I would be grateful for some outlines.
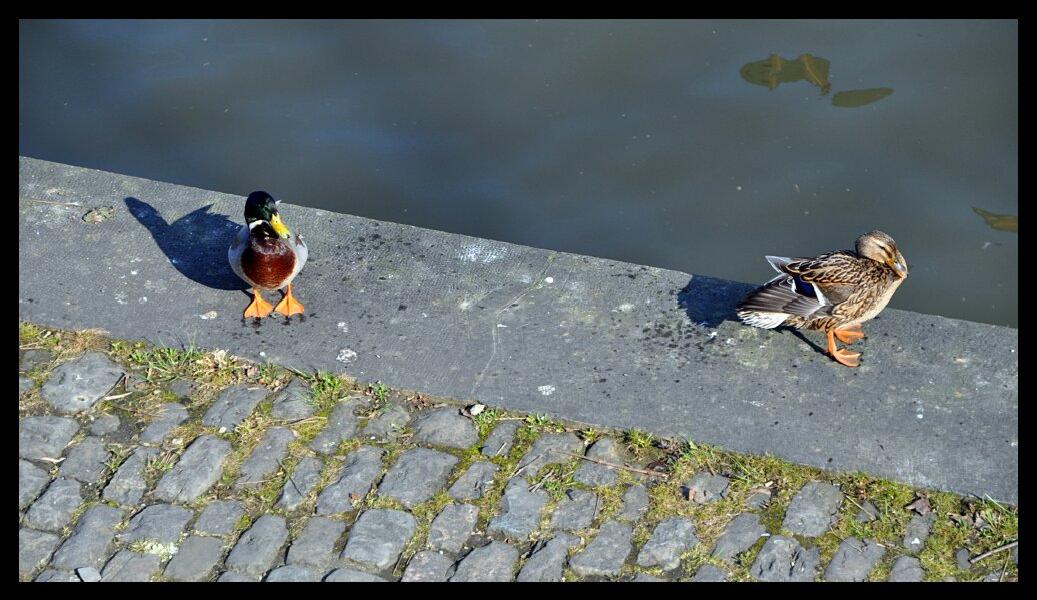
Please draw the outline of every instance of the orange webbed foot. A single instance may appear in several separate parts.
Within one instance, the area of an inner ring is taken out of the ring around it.
[[[836,329],[834,330],[834,334],[842,343],[850,344],[864,338],[865,336],[861,326],[858,324]]]
[[[862,354],[858,352],[854,352],[844,349],[838,349],[831,355],[835,360],[841,364],[848,367],[859,367],[859,358]]]
[[[838,348],[835,343],[835,336],[838,335],[837,330],[827,330],[827,350],[829,355],[835,360],[841,364],[848,367],[855,367],[859,366],[859,361],[860,353]]]
[[[300,314],[304,313],[305,307],[292,296],[291,283],[286,288],[286,293],[278,305],[273,310],[284,316],[289,317],[296,314]]]
[[[273,309],[272,305],[265,301],[257,289],[253,287],[253,300],[243,313],[244,318],[263,318],[269,315]]]

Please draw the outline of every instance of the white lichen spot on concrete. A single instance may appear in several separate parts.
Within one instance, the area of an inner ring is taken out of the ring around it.
[[[459,303],[458,308],[463,311],[466,310],[471,306],[471,302],[467,300],[463,300],[463,301]]]
[[[126,298],[126,294],[119,292],[121,293],[117,293],[113,296],[118,304],[123,305],[127,304]]]
[[[508,326],[504,324],[500,323],[499,322],[496,326],[499,328],[507,328]]]
[[[347,324],[343,321],[342,322],[338,322],[336,326],[343,333],[347,333],[349,329],[348,328]]]
[[[130,275],[136,276],[137,275],[139,271],[137,270],[131,270],[130,273]]]
[[[634,305],[630,303],[624,303],[617,307],[617,310],[624,313],[628,313],[634,309]]]
[[[555,392],[556,388],[550,385],[542,385],[537,388],[540,393],[545,396],[549,396]]]
[[[143,304],[147,302],[148,300],[149,299],[145,296],[143,296],[139,298],[138,302],[141,304]]]
[[[199,315],[200,318],[204,320],[208,320],[216,318],[218,314],[217,311],[209,311],[209,312]]]
[[[266,357],[266,355],[265,351],[260,351],[259,354],[259,356],[264,357]]]
[[[351,349],[347,348],[342,348],[339,352],[336,360],[347,364],[353,362],[357,357],[357,353]]]
[[[553,277],[546,277],[544,280],[545,283],[550,284],[554,283],[554,281]]]
[[[476,243],[468,244],[462,247],[458,255],[458,259],[470,262],[480,262],[484,264],[488,264],[500,259],[506,253],[503,247],[495,248],[486,244]]]

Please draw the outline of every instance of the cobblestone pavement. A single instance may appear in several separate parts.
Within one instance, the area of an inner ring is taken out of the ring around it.
[[[105,341],[74,356],[34,344],[20,353],[19,496],[19,579],[42,581],[502,581],[616,580],[911,581],[948,577],[946,563],[958,580],[1018,579],[1017,547],[972,566],[967,559],[979,553],[967,547],[934,550],[927,545],[931,530],[995,513],[963,511],[953,523],[935,509],[905,509],[895,493],[860,476],[836,478],[822,472],[769,478],[786,467],[725,466],[740,462],[692,444],[676,449],[639,432],[610,433],[571,427],[540,417],[473,409],[374,386],[363,388],[329,376],[304,377],[271,367],[236,364],[218,353],[181,355]],[[178,375],[186,368],[217,373],[218,384]]]

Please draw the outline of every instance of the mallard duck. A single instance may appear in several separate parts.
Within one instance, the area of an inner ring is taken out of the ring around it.
[[[300,236],[291,233],[278,214],[277,203],[267,192],[255,191],[249,195],[246,201],[244,214],[246,223],[239,231],[228,251],[228,260],[234,272],[252,287],[254,301],[245,309],[243,317],[267,317],[272,312],[277,312],[287,317],[304,312],[304,306],[293,297],[291,283],[305,265],[308,253],[307,248]],[[262,298],[260,290],[271,291],[285,287],[286,292],[278,305],[274,308]]]
[[[865,337],[860,324],[879,314],[908,274],[907,264],[892,238],[881,231],[871,231],[856,239],[856,251],[834,251],[812,258],[765,257],[779,275],[747,295],[737,307],[737,315],[747,325],[770,329],[783,324],[800,329],[824,330],[827,336],[827,352],[834,360],[848,367],[858,367],[860,354],[836,347],[835,338],[849,345]]]

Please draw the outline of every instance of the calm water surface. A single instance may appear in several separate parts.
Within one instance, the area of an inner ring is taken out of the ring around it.
[[[460,233],[751,282],[763,282],[772,274],[762,255],[808,256],[850,246],[859,233],[879,228],[897,239],[912,272],[893,300],[893,307],[1017,327],[1018,233],[1011,230],[1018,212],[1018,27],[1009,21],[20,21],[19,154],[243,195],[261,188],[288,202]],[[977,210],[1010,217],[984,219]]]

